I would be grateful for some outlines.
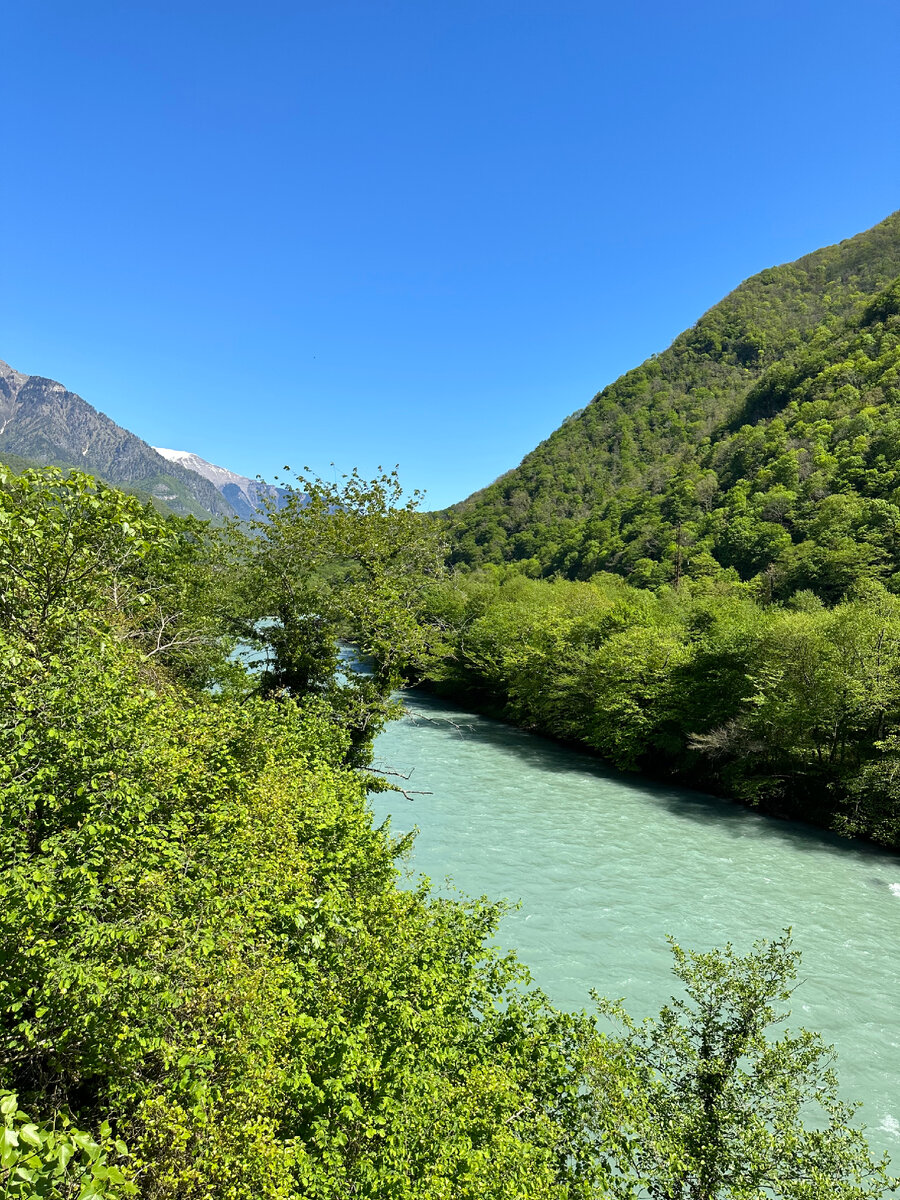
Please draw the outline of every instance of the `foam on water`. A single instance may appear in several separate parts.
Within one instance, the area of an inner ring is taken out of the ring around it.
[[[518,951],[539,984],[561,1007],[590,1007],[589,989],[624,1000],[637,1018],[657,1011],[676,989],[665,935],[671,932],[682,946],[702,949],[732,941],[739,950],[790,925],[803,958],[793,1023],[819,1030],[838,1050],[838,1070],[846,1097],[861,1099],[872,1147],[880,1153],[898,1148],[895,1110],[900,1069],[900,1022],[894,999],[900,992],[898,859],[861,843],[850,842],[794,824],[769,819],[727,802],[610,771],[590,757],[420,695],[407,697],[413,713],[429,720],[394,722],[378,740],[381,761],[415,768],[416,788],[431,792],[412,803],[384,792],[371,798],[377,821],[392,813],[395,834],[420,827],[410,866],[441,884],[450,875],[461,892],[522,901],[501,923],[500,941]]]

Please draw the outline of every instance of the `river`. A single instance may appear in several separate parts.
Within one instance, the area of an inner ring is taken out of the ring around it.
[[[652,1014],[677,990],[665,935],[672,934],[684,948],[705,949],[731,941],[739,950],[790,925],[803,957],[790,1025],[816,1029],[838,1049],[837,1069],[845,1096],[863,1101],[862,1117],[873,1149],[900,1164],[900,858],[796,824],[764,817],[735,804],[612,771],[590,756],[457,708],[419,692],[405,696],[409,715],[385,729],[376,746],[380,765],[411,774],[405,788],[429,792],[410,801],[391,792],[375,795],[371,801],[378,820],[390,814],[394,833],[420,829],[409,866],[443,891],[449,879],[458,891],[521,903],[500,925],[499,943],[516,951],[554,1003],[563,1008],[590,1007],[589,989],[623,1000],[634,1018]]]

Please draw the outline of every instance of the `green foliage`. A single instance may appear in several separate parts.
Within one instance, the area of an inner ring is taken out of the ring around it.
[[[591,582],[541,581],[503,572],[461,575],[431,588],[422,621],[443,624],[446,648],[424,674],[434,684],[491,707],[522,726],[583,743],[619,767],[663,771],[776,810],[897,846],[900,816],[896,763],[900,718],[900,600],[876,583],[857,585],[845,601],[828,610],[811,592],[799,593],[791,607],[760,605],[748,587],[700,580],[652,592],[631,587],[613,575],[598,575]]]
[[[420,623],[418,595],[443,572],[444,551],[436,524],[418,513],[419,493],[405,500],[395,469],[367,482],[355,471],[334,483],[298,475],[296,486],[286,485],[279,503],[271,502],[265,520],[257,523],[248,570],[249,607],[254,619],[245,628],[245,638],[268,653],[263,689],[271,693],[324,696],[352,734],[354,763],[367,763],[372,740],[387,717],[397,709],[390,694],[435,646],[439,632]],[[339,639],[350,640],[366,662],[363,668],[341,657]]]
[[[773,942],[760,941],[743,957],[730,947],[706,953],[685,952],[673,942],[674,972],[685,986],[687,1000],[674,998],[656,1018],[635,1026],[618,1005],[601,1002],[601,1010],[625,1024],[627,1036],[616,1047],[618,1076],[627,1080],[619,1101],[625,1133],[620,1148],[621,1174],[613,1179],[613,1196],[644,1195],[659,1200],[765,1200],[768,1196],[795,1200],[868,1200],[899,1184],[887,1176],[886,1163],[873,1163],[862,1131],[853,1125],[854,1107],[839,1099],[833,1049],[805,1029],[770,1040],[767,1031],[789,1015],[779,1009],[792,995],[799,957],[787,933]]]
[[[234,605],[234,594],[229,582],[235,559],[223,534],[190,519],[164,518],[152,508],[87,476],[51,468],[28,470],[18,477],[0,466],[0,576],[0,619],[22,653],[44,664],[71,639],[114,632],[135,642],[148,658],[156,658],[174,672],[203,685],[225,670],[226,654],[233,644],[224,623],[225,612]]]
[[[900,330],[896,277],[900,271],[900,213],[863,235],[749,279],[663,352],[609,386],[523,461],[520,467],[451,511],[452,560],[465,565],[536,558],[544,574],[586,579],[600,570],[619,572],[639,587],[653,587],[711,576],[749,580],[763,599],[787,599],[797,590],[809,590],[833,604],[860,580],[880,579],[892,590],[900,589]]]
[[[720,625],[732,647],[733,694],[745,694],[740,672],[759,668],[766,621],[734,635],[747,599],[712,592],[686,613],[678,593],[656,599],[609,575],[592,585],[548,584],[508,571],[493,578],[443,579],[432,525],[398,504],[389,476],[370,486],[353,476],[343,492],[310,489],[261,541],[227,541],[156,514],[86,478],[49,470],[0,480],[0,1072],[5,1130],[0,1176],[6,1194],[74,1199],[223,1200],[593,1200],[638,1182],[631,1158],[630,1048],[599,1038],[593,1018],[556,1012],[530,985],[526,970],[493,943],[501,907],[398,888],[396,860],[407,843],[371,821],[360,719],[375,721],[392,681],[429,657],[452,675],[464,654],[525,713],[538,714],[543,693],[561,727],[576,730],[587,711],[597,743],[633,759],[648,736],[662,745],[680,711],[678,676],[693,660],[692,630]],[[860,657],[857,714],[889,741],[893,678],[880,658],[878,623],[836,608],[834,637]],[[261,687],[226,664],[234,631],[278,600],[285,587],[288,642],[283,625],[259,636],[280,651]],[[376,661],[371,693],[336,678],[335,633],[352,634]],[[796,642],[825,611],[807,604],[788,614]],[[856,1161],[857,1143],[849,1132],[833,1153],[834,1178]],[[864,607],[892,629],[895,601],[883,590]],[[760,674],[750,712],[764,711],[765,675]],[[244,555],[236,586],[227,576]]]
[[[102,1124],[98,1140],[73,1126],[64,1114],[59,1113],[50,1128],[33,1121],[19,1108],[17,1094],[0,1088],[0,1109],[4,1122],[0,1152],[0,1186],[4,1197],[55,1200],[120,1200],[124,1197],[137,1195],[138,1189],[128,1176],[127,1165],[128,1149],[120,1139],[114,1139],[108,1121]]]
[[[89,1177],[111,1186],[119,1178],[103,1141],[106,1120],[130,1148],[129,1175],[147,1197],[311,1198],[588,1196],[603,1172],[581,1084],[593,1027],[586,1019],[555,1013],[528,985],[523,969],[489,944],[500,910],[485,902],[455,902],[397,889],[391,832],[373,827],[362,775],[346,766],[355,731],[330,705],[327,689],[270,701],[250,688],[204,691],[179,661],[155,653],[159,614],[173,613],[171,629],[189,629],[209,615],[182,604],[176,577],[184,571],[188,594],[200,551],[191,528],[163,523],[122,496],[52,471],[4,482],[3,501],[4,611],[14,616],[0,630],[0,862],[0,1072],[26,1110],[44,1113],[44,1128],[101,1129],[98,1152],[85,1140]]]
[[[531,1093],[531,1068],[514,1053],[503,1066],[502,1049],[508,1037],[541,1057],[541,1013],[510,1007],[517,970],[482,947],[497,916],[492,909],[435,903],[395,890],[389,840],[371,828],[361,780],[326,764],[340,753],[330,726],[281,704],[180,706],[151,695],[133,698],[134,681],[126,677],[76,747],[86,777],[74,793],[115,767],[115,808],[99,790],[72,837],[73,813],[44,829],[41,859],[24,861],[7,883],[3,1013],[15,1015],[5,1050],[19,1077],[73,1107],[86,1090],[131,1116],[125,1127],[144,1177],[165,1195],[198,1195],[238,1173],[233,1195],[280,1196],[301,1185],[309,1196],[408,1194],[414,1180],[466,1178],[484,1183],[480,1162],[497,1171],[491,1195],[541,1194],[552,1186],[554,1147],[561,1135]],[[140,734],[141,756],[114,754],[129,732]]]

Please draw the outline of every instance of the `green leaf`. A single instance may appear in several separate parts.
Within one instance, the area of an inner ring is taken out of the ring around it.
[[[32,1146],[39,1148],[42,1144],[42,1140],[40,1132],[36,1124],[29,1123],[20,1127],[19,1132],[19,1136],[27,1143]]]

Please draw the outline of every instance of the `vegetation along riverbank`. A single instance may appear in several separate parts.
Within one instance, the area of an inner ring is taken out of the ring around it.
[[[428,684],[526,728],[586,746],[618,767],[670,777],[786,815],[897,847],[900,827],[900,600],[875,581],[856,586],[842,602],[828,609],[809,592],[784,605],[761,605],[745,587],[701,581],[647,591],[609,574],[588,582],[534,580],[503,568],[458,575],[433,586],[427,594],[427,616],[442,628],[446,651],[423,670]]]
[[[397,690],[417,679],[493,707],[514,723],[584,745],[619,767],[664,774],[896,849],[900,841],[900,425],[900,221],[896,215],[863,235],[747,281],[666,350],[603,391],[510,474],[446,513],[424,515],[393,472],[326,483],[310,477],[262,490],[259,519],[225,522],[217,496],[197,482],[219,524],[127,495],[76,470],[18,467],[0,472],[0,842],[0,1109],[5,1121],[0,1177],[7,1195],[279,1200],[636,1197],[693,1200],[730,1196],[863,1200],[892,1186],[838,1095],[829,1052],[813,1034],[777,1031],[798,965],[789,937],[696,954],[673,947],[682,994],[649,1025],[634,1026],[616,1005],[598,1000],[603,1019],[557,1011],[491,939],[501,908],[399,889],[396,863],[410,843],[374,825],[366,795],[393,785],[371,762],[374,737],[400,711]],[[52,383],[6,371],[11,418],[45,421],[62,403],[94,421],[82,402]],[[366,657],[366,672],[340,660],[340,638]],[[103,426],[118,446],[132,436]]]
[[[47,470],[0,475],[0,678],[3,687],[0,1050],[4,1134],[0,1178],[9,1196],[198,1198],[589,1197],[755,1195],[875,1198],[891,1185],[838,1096],[829,1052],[814,1035],[777,1030],[798,962],[788,938],[697,955],[675,948],[675,969],[685,991],[654,1023],[634,1027],[616,1005],[600,1004],[622,1031],[602,1033],[594,1017],[557,1011],[532,987],[522,966],[490,944],[500,909],[486,901],[461,902],[398,889],[395,861],[405,846],[372,821],[365,794],[388,783],[369,769],[372,738],[395,708],[391,690],[444,649],[438,624],[417,615],[431,610],[443,568],[436,524],[402,502],[395,475],[328,486],[305,480],[252,536],[158,513],[86,476]],[[350,636],[376,663],[372,674],[338,671],[337,636]],[[251,641],[264,664],[252,674],[232,658],[235,644]]]

